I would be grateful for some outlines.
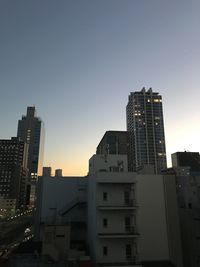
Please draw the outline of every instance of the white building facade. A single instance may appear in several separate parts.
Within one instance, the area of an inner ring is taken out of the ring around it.
[[[147,167],[144,173],[127,172],[127,168],[120,168],[121,165],[126,166],[126,155],[108,155],[104,158],[100,155],[95,155],[89,160],[90,170],[88,180],[88,242],[90,246],[90,253],[96,266],[139,266],[140,262],[144,266],[155,266],[153,264],[157,264],[156,266],[171,266],[182,267],[182,257],[181,242],[176,191],[175,177],[171,175],[158,175],[152,174],[152,167],[148,173]]]
[[[107,173],[102,172],[89,176],[88,181],[88,233],[90,249],[93,259],[97,266],[139,266],[138,249],[138,239],[139,235],[137,227],[137,204],[135,198],[136,181],[133,179],[131,174],[123,173]]]

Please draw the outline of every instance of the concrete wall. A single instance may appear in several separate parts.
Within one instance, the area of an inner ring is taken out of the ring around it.
[[[164,186],[165,194],[165,202],[167,215],[168,237],[170,257],[175,266],[181,266],[183,265],[182,258],[181,235],[180,230],[180,224],[179,220],[178,207],[176,189],[176,183],[175,176],[169,175],[163,177]]]
[[[137,199],[139,207],[138,214],[138,224],[140,236],[139,243],[139,252],[141,261],[165,261],[169,260],[178,267],[182,267],[182,261],[181,242],[179,221],[177,207],[175,176],[149,175],[137,175]]]
[[[86,189],[87,185],[87,179],[83,177],[55,177],[57,178],[51,177],[39,177],[37,188],[37,196],[35,224],[36,224],[36,239],[41,239],[40,226],[43,223],[52,223],[59,219],[59,215],[62,210],[63,213],[65,209],[69,208],[74,205],[78,198],[87,201],[87,196],[86,198],[87,193]],[[68,219],[72,218],[78,221],[78,220],[82,221],[86,221],[86,209],[84,212],[80,212],[78,209],[75,211],[73,210]]]
[[[70,226],[66,225],[53,225],[49,226],[49,225],[44,227],[44,234],[42,246],[42,255],[46,255],[50,256],[53,260],[57,261],[66,259],[70,246]]]
[[[96,204],[96,183],[95,176],[89,176],[88,179],[88,207],[87,211],[88,221],[88,241],[90,253],[91,258],[93,262],[96,262],[96,258],[97,236],[97,218],[96,211],[97,213]]]
[[[139,246],[140,259],[143,261],[164,260],[169,259],[169,252],[167,232],[167,226],[165,204],[164,193],[164,189],[162,176],[158,175],[137,175],[137,199],[139,207],[138,214],[138,222],[140,235]]]
[[[82,177],[73,177],[61,178],[55,177],[57,178],[49,177],[40,177],[41,181],[42,192],[42,196],[40,200],[41,216],[41,222],[45,221],[47,217],[51,217],[56,216],[61,209],[68,203],[74,200],[75,198],[80,197],[85,197],[85,201],[86,199],[86,179]],[[85,187],[85,192],[84,190]]]

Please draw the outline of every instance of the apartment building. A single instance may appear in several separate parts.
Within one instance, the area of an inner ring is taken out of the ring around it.
[[[162,169],[165,169],[167,165],[166,162],[165,133],[164,135],[164,122],[163,115],[162,96],[158,92],[154,92],[150,87],[148,91],[144,88],[140,91],[131,92],[129,96],[128,103],[126,108],[127,118],[128,146],[128,161],[129,171],[137,171],[142,168],[147,164],[151,164],[155,166],[154,167],[155,173],[160,173]]]
[[[92,259],[96,266],[141,266],[156,266],[160,267],[167,266],[171,266],[182,267],[182,256],[180,230],[178,212],[175,176],[171,175],[155,175],[153,169],[148,166],[138,173],[127,171],[127,159],[126,155],[94,155],[89,161],[88,190],[88,242]]]
[[[97,266],[139,266],[138,249],[138,240],[139,234],[137,226],[137,205],[134,192],[135,192],[136,184],[131,174],[117,173],[113,176],[113,173],[107,173],[101,172],[90,176],[88,182],[88,226],[89,244],[93,255],[93,259]]]

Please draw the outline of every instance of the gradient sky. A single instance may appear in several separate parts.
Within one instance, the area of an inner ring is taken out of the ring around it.
[[[147,88],[151,87],[162,94],[164,111],[166,143],[169,167],[171,163],[170,156],[173,152],[186,150],[193,151],[200,151],[200,52],[200,0],[41,0],[0,0],[0,138],[9,138],[16,135],[17,129],[17,122],[21,115],[26,113],[26,107],[35,105],[39,115],[45,123],[46,132],[44,165],[54,168],[62,168],[65,175],[86,175],[88,168],[88,159],[95,153],[96,147],[106,130],[126,130],[126,108],[129,92],[141,90],[143,86]]]

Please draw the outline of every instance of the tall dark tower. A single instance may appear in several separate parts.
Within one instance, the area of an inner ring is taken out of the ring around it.
[[[130,93],[128,102],[126,110],[127,114],[127,121],[128,143],[128,165],[129,171],[137,171],[141,168],[146,164],[154,165],[155,173],[160,173],[161,170],[166,168],[166,151],[165,144],[164,125],[163,116],[162,101],[162,97],[158,92],[153,92],[151,88],[147,92],[144,87],[141,91],[133,92]]]
[[[27,107],[27,112],[26,116],[22,116],[22,119],[18,121],[18,127],[17,136],[21,138],[23,141],[27,143],[29,147],[28,158],[28,162],[27,166],[29,170],[31,177],[36,177],[37,175],[42,173],[43,156],[44,142],[44,128],[43,123],[40,118],[37,117],[35,107]]]

